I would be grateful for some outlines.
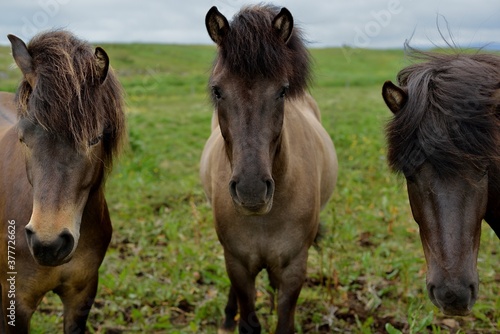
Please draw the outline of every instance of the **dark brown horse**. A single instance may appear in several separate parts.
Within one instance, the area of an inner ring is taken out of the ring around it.
[[[35,36],[27,46],[17,37],[9,35],[14,59],[24,76],[16,94],[0,93],[0,275],[2,311],[0,329],[5,333],[28,333],[30,326],[30,319],[42,298],[49,290],[59,294],[64,306],[64,333],[84,333],[88,315],[96,294],[99,268],[111,238],[112,228],[103,191],[104,181],[124,134],[124,122],[122,89],[110,68],[107,54],[100,48],[93,49],[85,42],[64,31],[52,31]]]
[[[212,125],[212,133],[205,146],[201,160],[201,178],[206,194],[212,205],[217,234],[224,249],[225,262],[231,285],[222,332],[235,330],[235,317],[239,309],[239,333],[260,333],[261,328],[255,312],[255,277],[263,269],[267,269],[273,288],[278,288],[278,321],[276,333],[294,333],[294,310],[306,275],[308,251],[318,232],[320,210],[327,202],[335,186],[337,174],[337,159],[332,141],[320,123],[319,110],[314,100],[306,91],[309,74],[309,57],[289,10],[268,6],[253,6],[241,10],[231,23],[214,7],[206,15],[206,24],[209,34],[218,47],[218,55],[215,61],[209,83],[215,110]]]
[[[465,315],[470,311],[478,295],[478,284],[477,261],[482,219],[486,220],[500,238],[500,56],[490,54],[442,54],[413,52],[421,61],[402,70],[398,74],[399,87],[388,81],[383,85],[383,98],[395,117],[387,124],[388,160],[392,169],[405,175],[412,213],[420,228],[420,234],[427,263],[427,290],[432,302],[448,315]]]

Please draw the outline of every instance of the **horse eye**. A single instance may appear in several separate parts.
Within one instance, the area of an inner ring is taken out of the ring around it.
[[[27,146],[27,143],[25,141],[24,136],[20,135],[19,138],[19,142],[25,146]]]
[[[89,146],[93,146],[97,144],[101,141],[103,136],[102,135],[102,134],[98,136],[89,141]]]
[[[290,86],[287,85],[283,86],[280,92],[279,96],[280,98],[284,98],[287,94],[289,89],[289,87]]]
[[[213,96],[218,100],[220,100],[222,97],[222,95],[219,87],[215,86],[213,86],[212,89]]]

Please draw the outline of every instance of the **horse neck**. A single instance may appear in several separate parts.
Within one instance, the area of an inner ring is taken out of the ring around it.
[[[301,107],[304,107],[305,100],[303,95],[296,98],[288,100],[285,102],[283,126],[279,140],[275,157],[273,161],[273,177],[277,183],[281,180],[288,182],[287,178],[289,169],[292,163],[291,161],[293,152],[296,133],[303,122],[303,116],[301,113]]]
[[[277,154],[273,166],[273,177],[282,177],[286,178],[291,173],[301,173],[295,169],[300,168],[300,166],[296,161],[302,159],[302,154],[308,154],[308,146],[304,143],[314,141],[318,133],[313,124],[321,121],[320,112],[319,108],[317,104],[310,94],[304,93],[292,99],[287,100],[285,104],[285,111],[284,122]],[[296,172],[291,172],[293,168]]]
[[[94,187],[89,194],[89,196],[83,212],[82,223],[81,229],[92,229],[95,225],[99,225],[101,221],[105,220],[108,215],[107,205],[104,194],[103,182],[99,185]],[[86,220],[85,218],[87,217],[92,217]]]

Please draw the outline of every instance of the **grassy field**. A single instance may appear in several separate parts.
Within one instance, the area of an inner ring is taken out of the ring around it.
[[[208,46],[135,45],[104,45],[127,93],[127,113],[129,132],[129,147],[121,158],[107,184],[107,195],[114,227],[113,239],[101,269],[98,296],[89,318],[88,332],[96,333],[214,333],[222,320],[229,284],[224,267],[222,249],[215,234],[210,208],[207,204],[198,179],[199,157],[210,130],[211,108],[206,91],[206,83],[216,48]],[[484,224],[479,255],[480,296],[470,316],[458,318],[444,317],[431,303],[425,290],[425,263],[416,225],[410,213],[404,180],[390,173],[386,164],[383,128],[390,115],[381,98],[381,86],[386,79],[394,80],[397,70],[408,64],[402,51],[313,49],[315,79],[311,91],[322,111],[323,123],[336,145],[339,161],[339,177],[335,193],[322,215],[325,231],[320,248],[309,251],[308,278],[300,296],[296,319],[297,333],[488,333],[500,331],[500,270],[497,252],[499,241],[489,227]],[[43,300],[32,321],[33,333],[62,333],[62,307],[56,296],[50,293]],[[13,68],[9,48],[0,48],[0,90],[14,91],[20,76],[19,70]],[[276,314],[271,314],[267,296],[267,278],[261,274],[258,281],[258,310],[265,332],[270,332],[277,322]]]

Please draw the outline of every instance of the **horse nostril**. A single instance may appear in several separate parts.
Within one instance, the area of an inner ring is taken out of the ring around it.
[[[265,181],[267,190],[266,193],[266,199],[268,200],[273,196],[274,192],[274,181],[271,179],[269,179]]]
[[[25,232],[28,238],[29,239],[30,239],[34,232],[33,231],[31,228],[32,227],[26,226],[25,228]]]
[[[60,234],[59,238],[60,242],[60,246],[58,250],[57,249],[58,257],[58,258],[63,259],[68,255],[70,254],[73,249],[74,245],[74,239],[70,232],[66,230]]]
[[[472,284],[469,286],[471,293],[471,300],[475,300],[476,298],[476,288],[474,284]]]
[[[31,247],[32,243],[32,241],[34,234],[33,229],[32,231],[31,227],[26,226],[25,228],[25,232],[28,245]]]
[[[231,180],[229,184],[229,188],[230,194],[233,199],[236,199],[237,197],[237,192],[236,188],[237,184],[236,181],[232,180]]]
[[[428,288],[428,292],[431,299],[432,300],[436,299],[435,298],[435,293],[434,295],[435,290],[435,286],[433,285],[429,285]]]

